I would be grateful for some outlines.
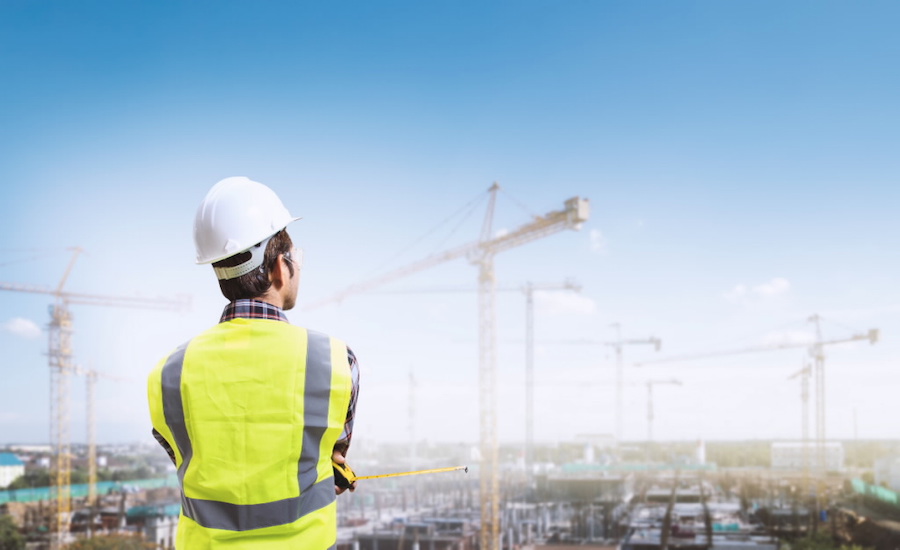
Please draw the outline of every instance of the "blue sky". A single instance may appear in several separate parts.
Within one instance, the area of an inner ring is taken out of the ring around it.
[[[175,314],[75,306],[77,361],[132,380],[99,387],[100,440],[129,441],[146,438],[143,378],[158,358],[214,321],[223,303],[209,269],[193,266],[192,214],[208,188],[220,178],[244,174],[273,187],[300,220],[290,232],[306,251],[301,300],[312,301],[378,272],[478,237],[483,210],[477,211],[451,235],[456,219],[419,242],[418,238],[497,181],[503,186],[494,228],[511,229],[577,195],[591,198],[592,218],[579,233],[565,232],[497,257],[500,284],[576,279],[585,287],[580,295],[548,294],[538,298],[537,439],[551,441],[613,430],[612,358],[603,348],[554,344],[565,338],[613,338],[609,323],[621,322],[627,338],[662,337],[665,354],[726,349],[809,337],[809,314],[825,315],[827,336],[836,338],[878,326],[883,341],[830,349],[828,371],[829,434],[838,437],[897,437],[888,409],[898,387],[898,281],[900,134],[900,42],[895,31],[900,9],[890,2],[505,2],[253,3],[247,2],[41,3],[12,1],[0,5],[0,178],[0,281],[56,285],[67,264],[69,246],[85,247],[66,287],[73,291],[120,295],[192,295],[191,312]],[[289,313],[294,322],[334,333],[351,342],[365,370],[357,441],[408,438],[408,374],[414,369],[418,381],[416,434],[433,441],[477,440],[477,315],[475,295],[372,295],[325,308]],[[799,384],[785,379],[802,365],[803,350],[728,357],[702,364],[628,368],[628,382],[677,376],[685,385],[657,390],[655,435],[667,439],[797,438],[800,424]],[[27,328],[46,325],[48,301],[41,295],[0,292],[4,383],[0,388],[0,440],[40,442],[47,438],[46,337]],[[523,439],[523,298],[513,292],[498,296],[500,436],[509,442]],[[475,284],[475,269],[460,260],[394,283],[392,289]],[[625,438],[642,439],[646,433],[644,388],[627,386]],[[73,439],[83,438],[83,391],[73,388]],[[651,350],[627,347],[627,362],[651,358]],[[592,383],[560,387],[560,380]]]

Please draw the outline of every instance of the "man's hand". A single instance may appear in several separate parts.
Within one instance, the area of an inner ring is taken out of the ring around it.
[[[341,464],[345,464],[346,460],[339,450],[334,450],[332,458],[335,463]],[[337,496],[341,494],[347,489],[335,486],[335,492]],[[352,493],[356,489],[356,485],[355,481],[350,485],[349,489]]]

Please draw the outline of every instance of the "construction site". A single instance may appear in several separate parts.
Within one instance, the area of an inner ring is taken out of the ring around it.
[[[480,424],[478,444],[419,444],[414,427],[417,379],[410,373],[408,391],[409,441],[403,444],[376,444],[353,451],[349,457],[359,477],[357,491],[338,497],[338,549],[346,550],[509,550],[568,547],[661,550],[671,549],[774,550],[799,539],[824,535],[836,543],[892,550],[900,541],[900,495],[889,488],[899,477],[900,445],[888,441],[867,455],[861,441],[829,438],[826,396],[826,358],[830,348],[851,343],[878,344],[878,327],[825,338],[822,317],[812,311],[806,321],[815,339],[664,355],[664,335],[626,338],[621,322],[610,325],[613,338],[564,342],[588,356],[599,348],[610,351],[614,374],[597,383],[611,386],[615,398],[601,403],[613,421],[571,441],[536,442],[535,367],[535,294],[582,291],[582,284],[570,278],[558,283],[535,282],[507,285],[494,263],[497,255],[562,232],[579,230],[592,216],[588,199],[576,196],[514,228],[498,232],[493,221],[501,187],[495,182],[482,197],[485,208],[477,240],[437,252],[303,305],[307,311],[338,303],[351,303],[357,295],[368,293],[470,293],[477,296],[477,395],[471,395]],[[60,549],[98,535],[121,534],[147,542],[152,548],[173,549],[182,499],[177,474],[163,451],[147,443],[131,449],[97,447],[96,416],[116,413],[94,410],[94,384],[118,376],[84,367],[77,359],[73,310],[82,306],[184,311],[191,307],[190,297],[147,298],[72,292],[65,286],[82,250],[75,248],[56,287],[0,281],[0,291],[38,295],[50,300],[46,355],[51,378],[49,399],[50,437],[47,445],[0,445],[0,467],[11,471],[7,485],[30,472],[47,471],[47,485],[0,489],[0,507],[32,549]],[[641,376],[641,367],[799,350],[805,357],[802,368],[785,379],[800,382],[800,430],[795,439],[754,441],[743,448],[711,441],[678,442],[659,437],[653,426],[661,413],[654,394],[683,384],[678,376]],[[509,291],[525,296],[523,352],[524,440],[509,443],[498,431],[498,293]],[[408,290],[391,284],[458,259],[471,263],[473,285]],[[86,441],[72,443],[71,394],[76,379],[85,382]],[[117,454],[138,457],[126,479],[111,479],[108,464]],[[626,387],[645,392],[645,410],[626,410]],[[628,416],[642,420],[647,437],[626,438],[624,424]],[[641,361],[625,360],[632,345],[641,350]],[[86,474],[83,483],[73,481],[73,470]],[[37,397],[40,388],[26,389]],[[100,467],[107,479],[97,479]]]
[[[819,534],[839,543],[883,549],[892,548],[899,538],[897,494],[854,478],[852,468],[820,475],[800,469],[761,467],[722,468],[703,460],[703,448],[695,448],[693,458],[681,453],[677,463],[623,461],[606,464],[588,460],[597,449],[587,446],[579,461],[557,465],[543,464],[529,482],[520,462],[501,460],[502,484],[498,494],[500,531],[496,549],[577,547],[586,548],[754,548],[774,550],[789,542]],[[411,549],[462,550],[480,548],[481,514],[477,467],[467,473],[460,472],[365,481],[339,505],[338,549]],[[70,485],[70,509],[64,537],[56,533],[57,507],[49,487],[0,491],[0,505],[21,529],[29,548],[63,547],[80,539],[116,534],[142,540],[160,549],[172,549],[180,510],[178,478],[171,476],[97,484],[93,501],[85,484]],[[419,467],[445,460],[461,460],[468,450],[444,446],[422,454]],[[410,463],[362,459],[367,471],[380,472],[408,467]],[[685,450],[684,446],[664,445],[655,450],[675,456]],[[370,450],[385,455],[398,454],[402,449],[386,447]],[[521,449],[503,447],[504,457],[520,456]],[[631,448],[631,453],[648,450]],[[538,449],[540,455],[552,450]]]

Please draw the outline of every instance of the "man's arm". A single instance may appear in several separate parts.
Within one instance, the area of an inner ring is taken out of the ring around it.
[[[175,440],[167,424],[165,419],[162,395],[162,371],[167,361],[167,358],[158,362],[156,366],[151,372],[148,377],[148,401],[150,417],[152,428],[152,435],[163,448],[176,466],[181,457],[179,449],[175,448]]]
[[[161,434],[154,428],[152,430],[152,435],[163,448],[167,453],[174,464],[177,464],[174,451],[171,446]]]
[[[359,391],[359,366],[355,354],[348,346],[347,351],[352,383],[350,402],[348,409],[343,431],[340,436],[334,447],[335,451],[340,452],[341,456],[346,456],[351,441],[356,407]]]
[[[343,465],[346,461],[345,458],[351,441],[356,405],[359,392],[359,367],[355,355],[348,346],[348,362],[350,367],[352,383],[350,401],[343,430],[339,438],[334,447],[332,458],[333,461]],[[342,494],[346,489],[335,485],[335,493],[338,495]],[[349,488],[351,492],[356,489],[355,482]]]

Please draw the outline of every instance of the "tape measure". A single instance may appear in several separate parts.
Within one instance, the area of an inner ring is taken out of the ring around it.
[[[348,464],[340,464],[333,460],[332,461],[335,481],[335,485],[340,488],[348,489],[358,478]]]
[[[357,480],[382,478],[447,472],[461,470],[468,471],[467,466],[460,466],[423,470],[404,472],[365,476],[357,476],[353,471],[348,464],[340,464],[332,460],[335,482],[336,486],[347,490]]]

